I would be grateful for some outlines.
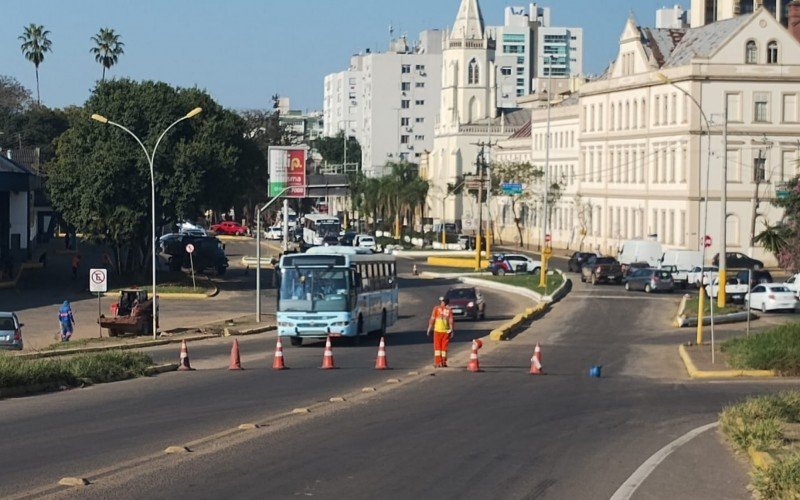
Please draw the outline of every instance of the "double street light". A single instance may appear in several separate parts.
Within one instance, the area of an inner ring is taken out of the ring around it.
[[[130,130],[124,126],[109,119],[99,114],[92,114],[90,118],[103,124],[108,124],[120,128],[132,136],[141,147],[144,152],[148,162],[150,171],[151,189],[151,199],[152,251],[152,268],[153,322],[152,326],[153,338],[157,339],[158,310],[156,292],[156,264],[157,260],[156,247],[157,236],[156,231],[155,204],[154,158],[157,148],[167,132],[180,122],[193,117],[201,113],[202,108],[196,107],[184,116],[175,121],[171,124],[162,132],[153,148],[152,152],[149,152],[141,140]]]

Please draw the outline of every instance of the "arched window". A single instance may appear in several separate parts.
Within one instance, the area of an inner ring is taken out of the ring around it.
[[[755,41],[751,40],[746,43],[746,64],[757,64],[757,45]]]
[[[468,71],[468,84],[479,84],[479,67],[476,59],[472,59],[469,64]]]
[[[769,41],[767,49],[767,64],[778,64],[778,45],[776,41]]]

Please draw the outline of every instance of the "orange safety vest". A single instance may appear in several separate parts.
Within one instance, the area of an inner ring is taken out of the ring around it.
[[[453,319],[453,314],[451,309],[447,306],[442,306],[438,305],[433,308],[429,324],[434,326],[434,331],[441,332],[447,332],[452,329]]]

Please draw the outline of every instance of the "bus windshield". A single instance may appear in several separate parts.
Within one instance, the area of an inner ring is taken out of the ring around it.
[[[320,222],[316,224],[316,231],[318,235],[323,236],[329,234],[333,234],[338,236],[340,230],[340,226],[338,222]]]
[[[286,268],[281,270],[282,275],[279,299],[279,311],[286,312],[340,312],[349,311],[352,307],[352,301],[350,300],[349,271],[345,269]]]

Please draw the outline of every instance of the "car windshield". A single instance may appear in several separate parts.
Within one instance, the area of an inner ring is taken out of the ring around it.
[[[474,289],[457,289],[453,290],[447,291],[446,298],[451,299],[475,299],[476,295]]]
[[[281,270],[281,278],[279,310],[285,312],[321,312],[346,311],[350,310],[348,270],[340,269],[307,269],[290,268]]]
[[[0,330],[15,330],[15,324],[13,318],[7,317],[0,317]]]

